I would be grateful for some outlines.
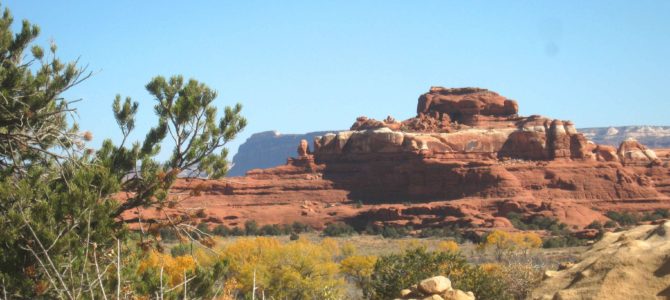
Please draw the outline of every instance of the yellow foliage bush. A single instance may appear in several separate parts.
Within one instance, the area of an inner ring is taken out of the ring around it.
[[[371,292],[371,277],[374,271],[374,267],[377,260],[377,256],[361,256],[354,255],[347,257],[340,262],[340,272],[349,278],[354,284],[361,289],[365,298],[368,298]]]
[[[446,240],[448,241],[442,241],[438,244],[438,248],[443,251],[454,252],[455,252],[459,251],[459,247],[457,243],[455,241],[451,240]]]
[[[342,273],[355,278],[368,277],[372,275],[373,271],[377,258],[376,256],[361,256],[353,255],[355,256],[350,256],[341,261],[340,268]]]
[[[491,274],[495,274],[500,273],[503,267],[501,265],[497,263],[484,263],[479,265],[481,269],[487,273]]]
[[[138,269],[138,274],[144,273],[147,269],[154,269],[158,274],[163,267],[163,273],[170,287],[173,287],[180,284],[184,281],[184,274],[195,270],[196,266],[194,258],[188,255],[173,257],[171,255],[160,253],[156,251],[151,251],[145,258],[140,261]]]
[[[542,245],[542,239],[536,234],[532,232],[518,232],[512,233],[499,230],[493,230],[486,238],[483,244],[480,245],[482,249],[493,248],[497,259],[502,260],[503,256],[516,250],[522,250],[525,254],[529,249],[538,248]]]
[[[542,240],[539,235],[536,234],[532,232],[524,232],[520,233],[516,233],[513,237],[515,240],[516,244],[522,248],[529,249],[535,248],[539,248],[543,244]]]
[[[345,258],[355,255],[357,251],[356,247],[353,243],[349,242],[345,242],[340,248],[340,252],[343,258],[344,257]]]
[[[340,297],[344,282],[338,273],[339,269],[333,258],[340,253],[336,241],[327,239],[318,244],[304,240],[300,240],[283,244],[274,238],[256,237],[254,238],[241,238],[226,247],[223,251],[223,255],[230,263],[230,271],[239,284],[240,291],[249,296],[253,288],[254,274],[258,293],[264,293],[266,297],[278,299],[336,299]]]

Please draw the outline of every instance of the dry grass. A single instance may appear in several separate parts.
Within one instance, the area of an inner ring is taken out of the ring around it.
[[[410,237],[395,239],[386,239],[381,236],[365,235],[356,235],[345,237],[323,237],[316,233],[306,233],[300,235],[300,239],[307,239],[313,242],[319,242],[327,238],[337,241],[340,246],[349,243],[354,246],[358,255],[372,255],[379,256],[402,252],[407,249],[419,246],[425,247],[429,250],[434,251],[440,250],[439,243],[446,240],[438,238],[418,238]],[[547,269],[556,269],[557,265],[562,262],[570,262],[575,261],[579,254],[583,253],[588,247],[566,247],[568,248],[535,249],[529,252],[528,256],[524,257],[525,260],[529,260],[535,265]],[[479,251],[477,244],[467,242],[459,245],[459,248],[468,261],[478,264],[492,262],[496,260],[492,253]],[[241,237],[215,237],[215,249],[222,249],[228,245]],[[282,243],[290,241],[288,236],[274,236]]]

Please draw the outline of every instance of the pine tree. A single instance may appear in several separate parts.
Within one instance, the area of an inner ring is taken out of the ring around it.
[[[45,163],[52,159],[65,159],[75,151],[82,150],[83,144],[82,139],[90,136],[79,133],[76,123],[68,124],[68,116],[75,111],[71,106],[72,101],[63,98],[62,93],[90,77],[91,73],[77,66],[77,62],[64,63],[56,57],[57,46],[52,43],[47,53],[38,45],[31,45],[40,32],[39,27],[26,20],[23,21],[21,31],[15,34],[10,30],[14,19],[6,8],[0,20],[0,171],[5,174],[25,174],[28,167],[33,164]],[[25,53],[30,48],[30,55]]]
[[[167,80],[159,76],[147,83],[147,89],[156,101],[157,125],[150,130],[143,141],[129,143],[128,138],[134,127],[139,104],[131,99],[118,96],[113,101],[112,110],[124,138],[117,146],[109,139],[95,152],[86,150],[84,142],[92,137],[89,132],[80,132],[73,118],[75,111],[73,101],[63,98],[64,92],[89,78],[91,74],[75,62],[63,63],[56,56],[57,46],[52,43],[47,54],[40,46],[32,44],[39,33],[38,27],[24,20],[20,32],[14,34],[11,29],[13,18],[6,8],[0,22],[0,291],[4,297],[22,299],[45,298],[101,298],[125,290],[133,290],[133,271],[127,267],[136,250],[135,242],[130,239],[120,215],[131,208],[164,205],[170,188],[179,175],[194,176],[205,174],[211,177],[224,176],[227,168],[225,144],[246,126],[246,120],[240,116],[241,106],[226,107],[222,118],[217,119],[214,104],[216,93],[204,84],[192,79],[185,83],[181,76],[174,76]],[[169,161],[159,162],[156,157],[167,135],[171,137],[175,146]],[[119,191],[130,191],[133,197],[120,201],[117,197]],[[121,273],[130,277],[121,281]]]
[[[204,84],[192,78],[185,84],[182,76],[176,75],[167,80],[161,76],[155,77],[145,86],[156,102],[154,110],[158,118],[158,124],[150,130],[142,144],[137,143],[127,150],[123,144],[134,127],[134,117],[139,104],[127,97],[121,106],[120,95],[115,99],[113,107],[115,117],[124,136],[122,144],[118,147],[114,147],[111,141],[105,141],[103,148],[99,152],[99,157],[109,165],[121,178],[133,177],[124,183],[124,189],[134,191],[136,196],[123,203],[115,212],[114,217],[136,207],[156,204],[161,205],[167,200],[168,190],[178,176],[195,177],[205,174],[211,178],[220,178],[226,174],[228,167],[226,158],[228,151],[224,146],[236,136],[246,125],[246,119],[240,115],[242,106],[238,103],[233,107],[225,107],[223,118],[216,120],[217,108],[212,104],[217,96],[216,92]],[[151,159],[159,152],[162,140],[170,136],[174,146],[171,157],[167,162],[160,164]]]

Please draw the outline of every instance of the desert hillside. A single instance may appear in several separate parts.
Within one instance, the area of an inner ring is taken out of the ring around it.
[[[573,264],[566,264],[560,271],[547,271],[543,282],[532,294],[532,299],[592,299],[613,300],[644,299],[670,299],[670,258],[668,254],[670,250],[670,220],[658,225],[647,225],[639,226],[629,230],[605,234],[602,239],[581,255],[580,261]]]

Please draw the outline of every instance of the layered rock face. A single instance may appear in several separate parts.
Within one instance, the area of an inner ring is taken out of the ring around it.
[[[361,227],[369,225],[409,225],[420,228],[454,225],[475,230],[490,228],[512,228],[511,223],[504,217],[511,212],[529,216],[539,215],[556,218],[563,222],[580,227],[586,226],[594,220],[607,220],[603,215],[607,210],[649,210],[657,208],[670,208],[670,173],[667,162],[646,147],[632,140],[624,142],[619,148],[598,145],[587,140],[570,122],[538,116],[523,117],[518,115],[517,103],[488,90],[473,88],[451,89],[435,87],[418,98],[417,116],[401,122],[389,117],[381,121],[359,117],[348,131],[333,132],[314,137],[311,150],[306,140],[298,142],[298,157],[289,159],[286,165],[268,169],[250,170],[245,177],[234,177],[216,181],[180,181],[175,188],[175,193],[184,193],[194,186],[200,186],[199,193],[182,201],[183,206],[202,207],[211,220],[231,226],[242,224],[244,220],[253,219],[262,224],[301,222],[320,227],[329,222],[344,221]],[[668,188],[656,189],[656,181],[666,184]]]
[[[340,130],[329,130],[331,131],[313,132],[302,134],[282,134],[272,131],[255,133],[241,145],[238,152],[233,158],[233,168],[228,172],[228,176],[242,176],[251,169],[276,167],[286,163],[286,158],[294,155],[295,146],[302,139],[312,141],[315,136],[322,136],[328,133],[338,132]],[[618,145],[630,138],[634,138],[640,143],[654,150],[661,160],[663,156],[658,153],[659,149],[670,148],[670,126],[621,126],[617,127],[585,128],[579,127],[577,131],[584,134],[588,141],[592,141],[605,149],[609,149],[616,155]],[[362,122],[356,122],[352,127],[361,129],[380,128],[379,123],[388,121],[389,119],[381,121],[372,120],[361,116]],[[368,122],[368,128],[360,127],[363,122]],[[395,122],[399,129],[401,122]],[[432,125],[424,123],[422,125]]]
[[[581,199],[604,199],[622,197],[655,197],[659,196],[647,180],[637,175],[621,175],[631,172],[623,170],[623,165],[645,166],[659,162],[653,151],[632,140],[624,142],[618,150],[593,144],[577,131],[570,121],[555,120],[539,116],[521,117],[517,115],[518,106],[515,102],[490,91],[472,88],[450,89],[432,87],[429,93],[420,96],[417,117],[399,123],[390,117],[383,122],[359,117],[351,130],[314,137],[315,163],[325,165],[323,177],[332,180],[338,186],[351,191],[352,197],[375,202],[412,200],[431,201],[473,197],[496,198],[523,195],[540,192],[545,186],[561,190],[552,194]],[[585,168],[590,170],[587,176],[580,174]],[[535,168],[545,169],[537,174]]]

